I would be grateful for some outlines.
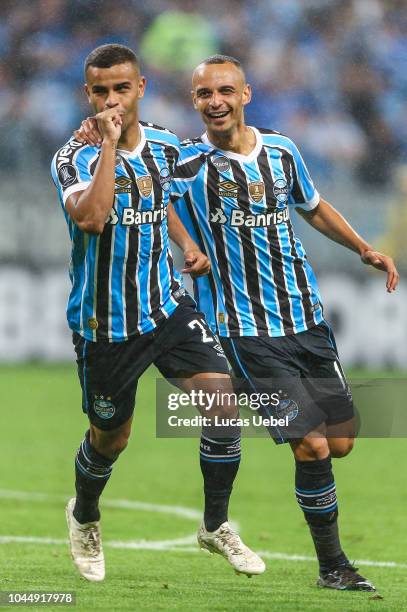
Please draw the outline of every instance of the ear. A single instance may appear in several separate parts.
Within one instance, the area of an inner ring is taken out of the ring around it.
[[[242,97],[242,102],[244,106],[251,102],[252,95],[252,90],[250,85],[248,84],[246,84],[243,90]]]
[[[191,94],[193,105],[195,110],[197,110],[196,98],[195,91],[193,90],[191,90]]]
[[[88,99],[88,102],[91,103],[90,95],[90,91],[88,85],[85,83],[83,87],[86,95]]]
[[[139,99],[144,97],[145,90],[147,82],[146,78],[144,76],[140,76],[139,82],[138,85],[138,97]]]

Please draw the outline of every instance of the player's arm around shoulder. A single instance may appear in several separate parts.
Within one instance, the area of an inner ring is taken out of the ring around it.
[[[171,189],[171,199],[174,203],[178,199],[183,197],[190,189],[197,178],[206,160],[206,156],[199,139],[192,140],[188,139],[180,143],[179,155],[172,180]]]
[[[399,274],[392,258],[377,251],[358,234],[344,217],[328,202],[320,197],[319,205],[308,211],[300,208],[296,208],[297,212],[313,227],[332,240],[342,245],[359,254],[363,263],[374,267],[387,273],[386,288],[389,293],[394,292],[399,282]]]

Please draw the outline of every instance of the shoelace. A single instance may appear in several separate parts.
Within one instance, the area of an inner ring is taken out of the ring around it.
[[[97,527],[89,527],[89,528],[82,530],[83,537],[82,542],[83,548],[93,556],[97,556],[100,552],[100,539]]]
[[[237,533],[230,529],[221,532],[218,536],[222,544],[227,546],[231,548],[232,554],[236,555],[240,555],[242,551],[241,550],[241,544],[240,539]]]
[[[359,568],[357,568],[352,565],[345,565],[331,572],[336,578],[343,578],[348,579],[352,582],[365,582],[365,580],[362,576],[357,573]]]

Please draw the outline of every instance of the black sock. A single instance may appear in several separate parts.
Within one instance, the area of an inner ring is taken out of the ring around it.
[[[212,439],[202,434],[200,445],[200,465],[204,480],[205,505],[204,516],[204,522],[205,526],[208,531],[215,531],[224,522],[228,520],[228,506],[234,480],[239,468],[241,452],[240,441],[240,437],[230,438]]]
[[[296,475],[295,480],[297,500],[303,512],[312,536],[320,567],[321,574],[326,573],[335,567],[349,562],[341,548],[338,531],[338,510],[335,483],[331,463],[331,456],[322,460],[308,461],[296,461]]]
[[[96,521],[100,519],[100,514],[98,506],[99,498],[111,474],[114,460],[110,459],[99,454],[91,445],[89,431],[87,431],[76,455],[75,468],[76,479],[75,483],[76,491],[76,503],[73,512],[75,519],[80,523],[84,523]]]

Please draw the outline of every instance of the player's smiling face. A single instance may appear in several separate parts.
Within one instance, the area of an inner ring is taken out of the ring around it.
[[[138,121],[138,100],[143,97],[146,82],[144,77],[140,75],[136,66],[130,62],[120,63],[107,68],[101,68],[93,66],[89,66],[86,74],[87,81],[85,88],[89,102],[92,106],[96,114],[110,108],[117,107],[123,121],[122,128],[122,134],[129,126]]]
[[[192,84],[192,96],[195,109],[200,113],[209,134],[229,133],[244,124],[244,106],[251,100],[251,90],[249,85],[245,83],[243,72],[233,64],[228,62],[223,64],[201,64],[194,72]]]

